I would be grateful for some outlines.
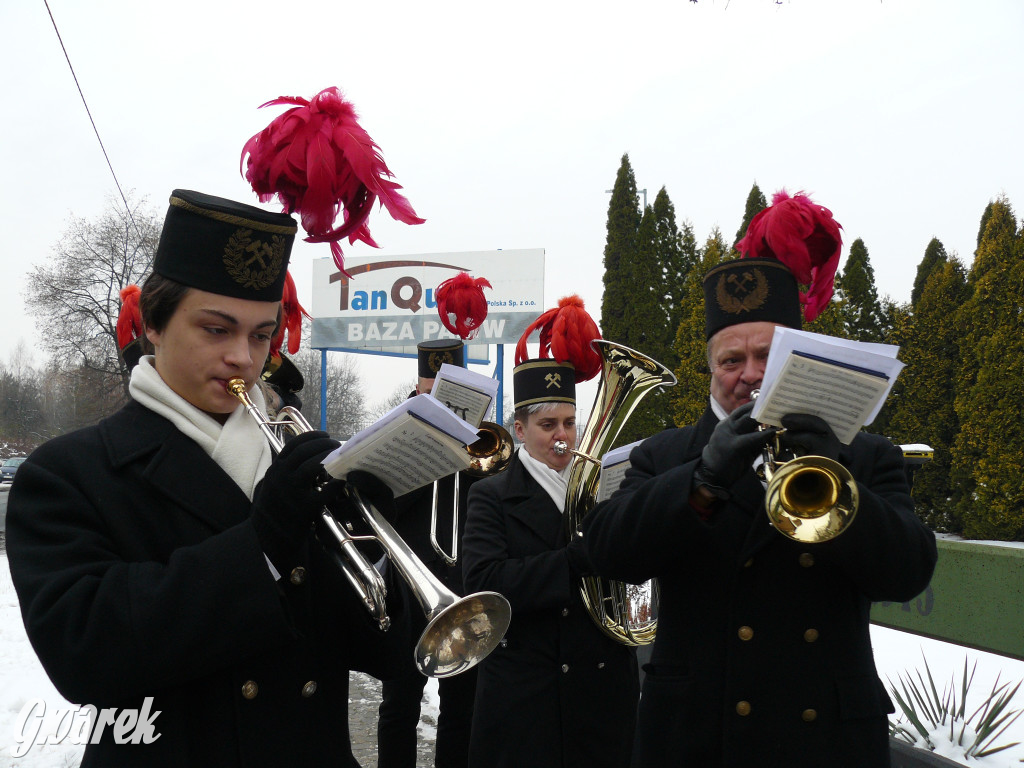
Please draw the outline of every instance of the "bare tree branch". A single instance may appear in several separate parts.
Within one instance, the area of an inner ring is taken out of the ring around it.
[[[72,216],[60,240],[53,246],[50,260],[32,267],[24,297],[30,313],[38,319],[43,348],[58,367],[90,376],[105,395],[116,388],[127,396],[128,372],[118,354],[116,324],[120,306],[120,290],[130,284],[141,282],[150,269],[160,234],[163,219],[145,205],[145,199],[137,201],[129,194],[130,213],[118,200],[109,197],[107,209],[94,221]]]

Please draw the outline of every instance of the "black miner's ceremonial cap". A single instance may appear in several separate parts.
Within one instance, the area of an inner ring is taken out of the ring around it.
[[[799,329],[802,325],[802,308],[798,286],[795,277],[785,265],[774,259],[741,258],[714,266],[705,276],[703,283],[705,302],[706,335],[708,339],[723,328],[742,323],[764,321]]]
[[[563,402],[575,405],[575,384],[576,372],[573,364],[557,362],[555,359],[544,358],[524,361],[513,369],[514,409],[543,402]]]
[[[182,284],[215,294],[260,301],[281,301],[288,263],[296,229],[295,220],[288,214],[269,212],[256,207],[188,190],[173,190],[153,266],[154,272]]]
[[[458,339],[439,339],[421,342],[417,345],[418,357],[418,377],[430,379],[436,378],[442,364],[446,363],[460,367],[464,367],[464,343]]]

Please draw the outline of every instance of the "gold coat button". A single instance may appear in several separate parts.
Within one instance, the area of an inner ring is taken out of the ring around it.
[[[814,643],[819,637],[819,631],[813,628],[810,628],[805,631],[804,636],[805,641],[809,643]]]
[[[242,694],[245,699],[250,700],[254,699],[258,693],[258,686],[255,681],[249,680],[244,683],[241,689]]]
[[[749,702],[745,701],[741,701],[736,704],[735,709],[738,715],[743,716],[749,715],[751,710],[751,706]]]
[[[803,721],[810,723],[816,720],[817,716],[816,710],[810,708],[803,711],[802,716]]]
[[[315,693],[317,689],[317,685],[316,681],[309,681],[303,686],[302,691],[302,696],[306,698],[312,697]]]
[[[300,566],[293,569],[290,574],[289,580],[292,585],[299,586],[305,583],[306,579],[306,569]]]
[[[564,663],[561,667],[561,671],[566,674],[569,670],[569,665],[565,664]]]
[[[569,608],[563,608],[561,611],[561,615],[564,617],[568,616],[569,612]]]
[[[802,567],[807,568],[814,566],[814,556],[810,553],[801,553],[798,559],[799,563]]]
[[[748,626],[741,626],[738,631],[738,637],[743,641],[748,641],[752,639],[754,632],[752,628]]]

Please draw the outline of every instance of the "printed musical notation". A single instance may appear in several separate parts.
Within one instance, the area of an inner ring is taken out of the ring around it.
[[[860,429],[876,417],[904,365],[896,357],[899,348],[892,345],[870,344],[778,327],[775,331],[760,393],[751,417],[764,424],[781,427],[781,418],[788,413],[808,413],[824,418],[843,444],[849,444]]]
[[[479,427],[480,423],[491,409],[497,394],[498,383],[496,379],[447,363],[442,365],[435,379],[431,394],[457,415],[475,427]]]
[[[361,470],[369,472],[388,485],[397,497],[455,472],[468,468],[471,458],[463,447],[477,439],[477,430],[432,396],[424,393],[405,401],[368,428],[364,429],[324,459],[324,467],[332,477],[344,479],[350,471]]]

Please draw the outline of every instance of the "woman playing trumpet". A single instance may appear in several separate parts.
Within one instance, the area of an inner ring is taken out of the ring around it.
[[[516,436],[522,443],[506,471],[476,483],[470,493],[464,544],[466,589],[494,589],[509,598],[513,618],[504,644],[479,665],[476,702],[470,746],[470,768],[515,767],[624,768],[629,765],[638,692],[635,652],[603,635],[587,614],[579,589],[579,577],[594,571],[581,539],[567,540],[563,516],[571,454],[556,451],[556,442],[576,443],[575,383],[600,371],[600,357],[590,349],[590,341],[600,335],[575,296],[538,320],[543,356],[548,354],[544,339],[550,339],[551,358],[526,360],[527,329],[517,350],[514,383]],[[559,335],[566,324],[587,329],[569,339]],[[567,314],[577,322],[566,323]]]

